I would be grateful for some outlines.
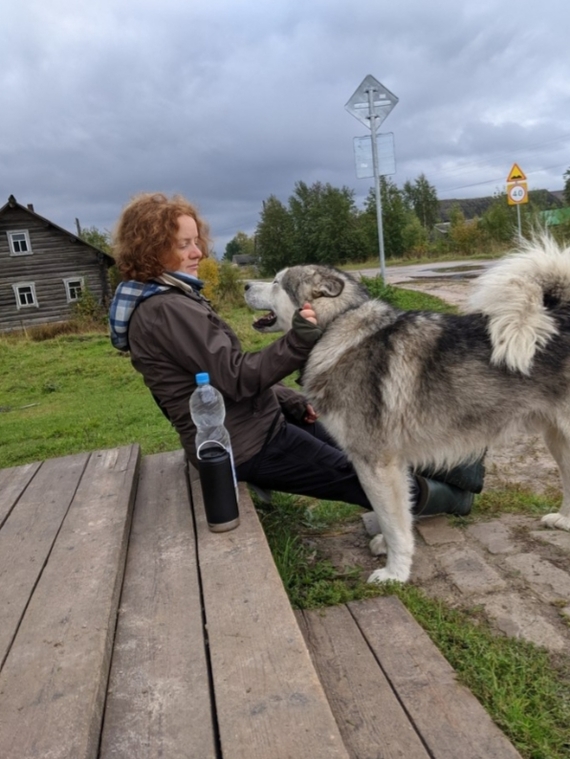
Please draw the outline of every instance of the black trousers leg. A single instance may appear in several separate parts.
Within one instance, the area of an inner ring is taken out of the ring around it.
[[[237,467],[237,476],[239,480],[250,482],[262,488],[323,499],[352,503],[371,509],[371,505],[350,462],[319,423],[298,425],[286,422],[263,450],[247,462]],[[415,503],[420,491],[415,481],[412,477],[412,499]]]

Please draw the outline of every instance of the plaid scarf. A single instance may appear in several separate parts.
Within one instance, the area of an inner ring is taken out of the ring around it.
[[[165,292],[175,287],[185,292],[193,292],[199,295],[204,283],[200,280],[179,272],[166,272],[154,281],[143,283],[132,280],[120,283],[117,288],[110,307],[109,317],[110,337],[113,346],[119,350],[125,352],[129,350],[128,339],[128,328],[130,319],[136,308],[142,301],[157,294]]]

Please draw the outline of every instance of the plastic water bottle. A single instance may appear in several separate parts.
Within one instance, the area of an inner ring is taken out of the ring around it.
[[[239,525],[238,492],[229,433],[224,425],[225,413],[224,401],[220,392],[209,383],[209,373],[200,373],[195,376],[197,387],[190,397],[190,413],[196,428],[196,447],[200,480],[208,525],[211,531],[219,532],[233,529]]]

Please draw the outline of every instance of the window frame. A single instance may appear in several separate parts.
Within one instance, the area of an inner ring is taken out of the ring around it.
[[[16,304],[18,310],[29,308],[39,308],[39,304],[35,287],[35,283],[30,281],[25,282],[20,282],[12,284],[13,291],[15,296]],[[20,288],[30,288],[33,301],[32,303],[21,303],[20,298]]]
[[[7,230],[6,232],[9,244],[10,252],[10,256],[25,256],[33,254],[29,233],[27,229],[16,229],[12,230]],[[24,251],[16,251],[15,246],[14,235],[24,235],[24,241],[28,249]]]
[[[80,299],[81,295],[85,292],[85,282],[83,276],[78,276],[76,277],[72,277],[64,278],[63,281],[65,287],[67,303],[70,304],[77,303]],[[71,284],[76,282],[80,282],[80,293],[78,297],[73,298],[71,295]]]

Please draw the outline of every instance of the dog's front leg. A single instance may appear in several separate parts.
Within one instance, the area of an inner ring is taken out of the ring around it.
[[[361,483],[376,514],[382,534],[374,537],[370,543],[372,552],[377,554],[383,552],[384,546],[387,553],[387,562],[384,568],[376,570],[369,576],[368,581],[380,583],[391,580],[406,582],[410,577],[414,545],[407,467],[394,463],[388,465],[372,467],[354,464]]]
[[[542,517],[541,522],[547,526],[553,528],[561,529],[570,531],[570,440],[566,429],[561,427],[550,426],[543,431],[545,441],[553,457],[558,465],[562,482],[563,494],[563,501],[559,511],[548,514]]]

